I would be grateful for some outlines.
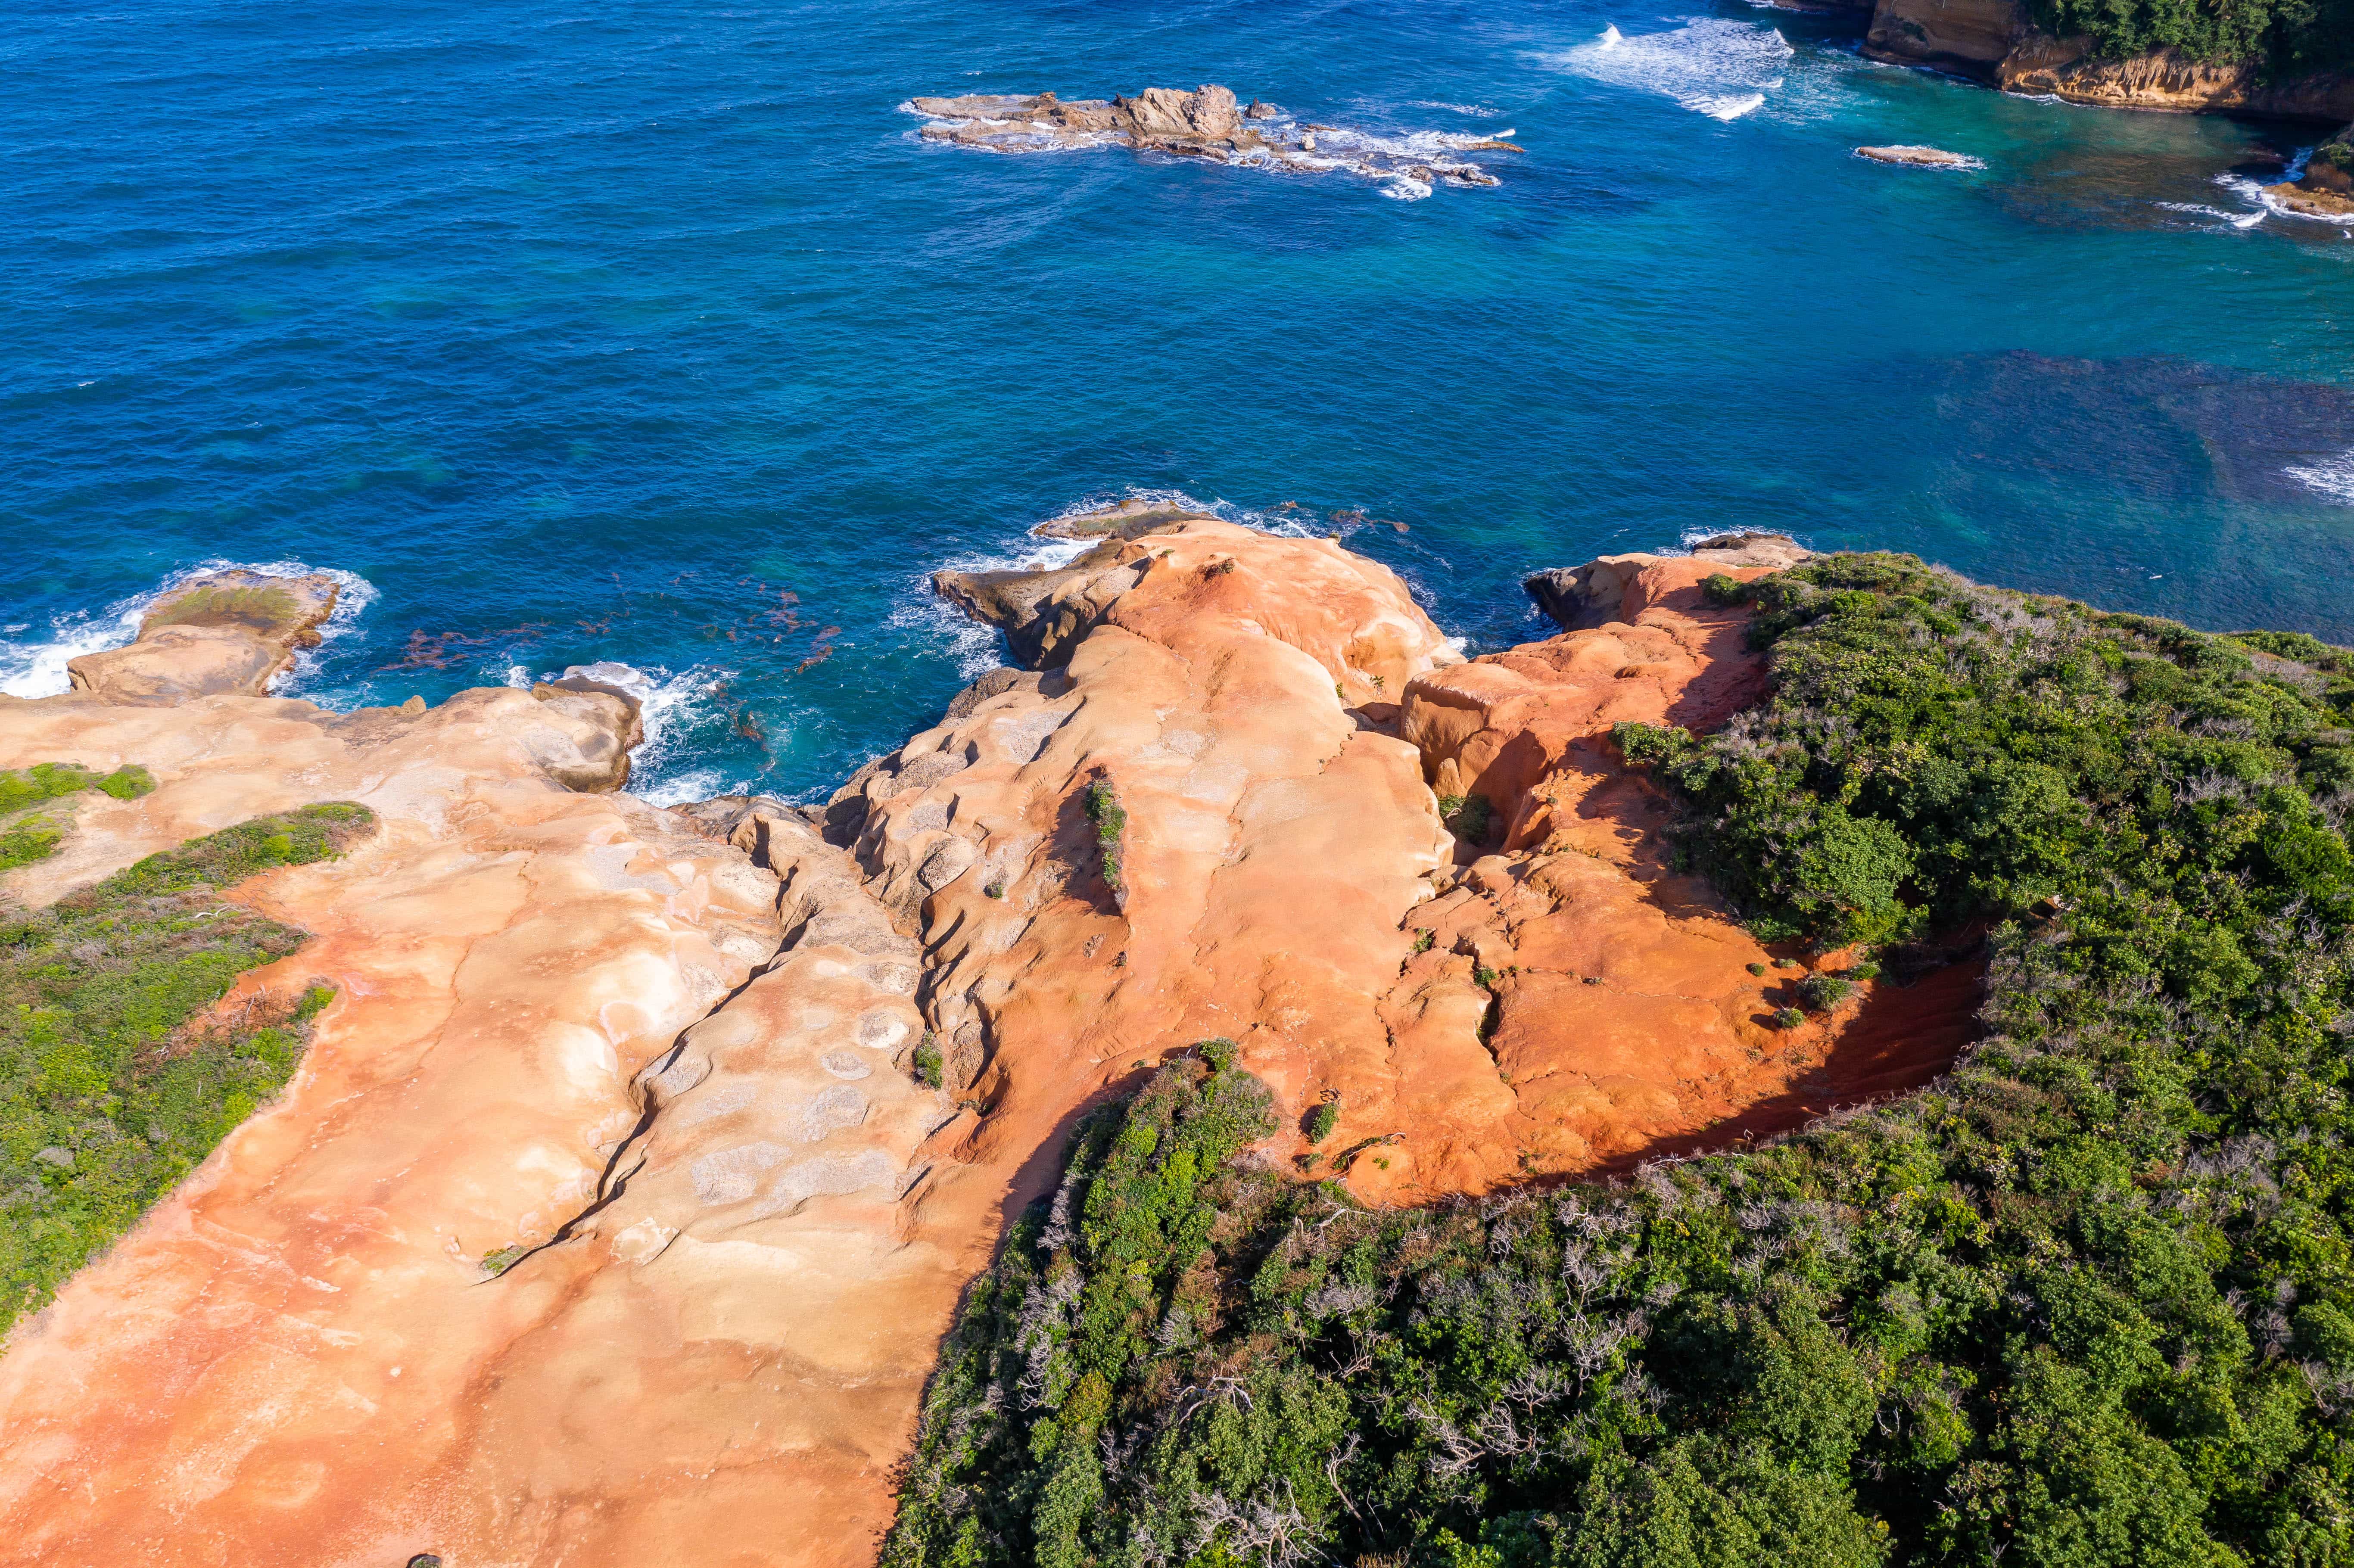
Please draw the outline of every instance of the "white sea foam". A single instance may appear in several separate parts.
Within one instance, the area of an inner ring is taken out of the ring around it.
[[[1497,118],[1504,111],[1481,105],[1458,103],[1443,101],[1413,101],[1407,107],[1433,109],[1480,118]]]
[[[2291,466],[2285,471],[2311,490],[2335,504],[2354,506],[2354,450],[2307,466]]]
[[[1611,24],[1595,41],[1545,59],[1548,64],[1614,86],[1664,95],[1686,109],[1728,122],[1754,112],[1785,85],[1787,69],[1797,52],[1774,26],[1704,16],[1668,32],[1628,36]]]
[[[323,644],[347,633],[377,594],[373,586],[355,573],[287,560],[251,564],[216,557],[170,574],[153,589],[116,601],[96,614],[77,610],[54,618],[47,639],[29,641],[0,640],[0,694],[33,699],[61,694],[69,690],[69,660],[127,644],[136,637],[140,622],[159,599],[198,576],[236,569],[280,578],[320,574],[334,579],[340,586],[336,607],[318,630]],[[313,650],[299,652],[292,673],[273,689],[279,694],[294,694],[317,671],[317,656]]]
[[[2268,214],[2264,207],[2251,212],[2232,213],[2204,204],[2163,201],[2156,204],[2160,208],[2210,218],[2234,228],[2246,229],[2260,224]]]
[[[733,673],[719,666],[705,664],[676,672],[657,665],[642,669],[618,661],[601,660],[592,663],[567,666],[560,677],[588,679],[625,691],[638,699],[644,739],[632,754],[631,794],[655,806],[677,805],[751,788],[749,780],[730,784],[716,768],[680,766],[710,750],[721,740],[729,718],[717,698]],[[525,689],[557,674],[534,675],[525,665],[508,667],[505,684]]]

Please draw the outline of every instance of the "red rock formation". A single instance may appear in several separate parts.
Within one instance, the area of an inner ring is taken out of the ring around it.
[[[382,828],[346,860],[276,874],[239,894],[317,939],[250,984],[339,986],[298,1077],[0,1357],[0,1561],[364,1565],[433,1551],[456,1564],[845,1564],[870,1561],[939,1332],[1013,1212],[1049,1184],[1071,1121],[1170,1051],[1229,1035],[1295,1118],[1332,1093],[1361,1195],[1405,1201],[1579,1170],[1799,1119],[1844,1093],[1901,1086],[1950,1048],[1969,986],[1872,991],[1830,1022],[1771,1032],[1760,1022],[1787,980],[1700,887],[1662,862],[1659,805],[1608,749],[1607,726],[1624,717],[1710,725],[1761,690],[1738,610],[1712,609],[1691,585],[1717,562],[1629,564],[1616,621],[1464,665],[1392,573],[1338,547],[1198,519],[1103,548],[1026,604],[1059,671],[994,682],[865,774],[828,819],[857,834],[844,853],[774,802],[716,802],[679,814],[560,787],[592,716],[508,691],[338,717],[295,702],[218,695],[170,706],[0,702],[0,762],[143,763],[161,782],[152,796],[90,808],[59,857],[17,873],[5,890],[38,901],[190,835],[310,800],[357,799]],[[1470,863],[1437,821],[1432,783],[1495,798],[1509,820],[1501,850]],[[929,1031],[946,1087],[916,1081]],[[522,1258],[494,1278],[481,1259],[517,1245]]]

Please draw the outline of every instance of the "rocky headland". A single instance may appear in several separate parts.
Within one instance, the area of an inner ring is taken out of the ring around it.
[[[1845,960],[1759,943],[1663,847],[1667,808],[1609,739],[1620,720],[1712,726],[1764,689],[1744,608],[1702,591],[1806,558],[1788,540],[1743,535],[1679,556],[1610,556],[1535,590],[1574,630],[1466,662],[1389,571],[1326,540],[1281,537],[1163,508],[1118,519],[1066,568],[940,579],[941,592],[1003,628],[1021,658],[817,808],[742,798],[665,811],[618,793],[636,722],[627,694],[585,680],[343,714],[263,694],[274,659],[191,651],[169,608],[66,697],[0,703],[0,768],[145,768],[154,788],[131,800],[89,791],[54,853],[0,877],[0,897],[44,908],[154,853],[257,816],[332,800],[365,807],[373,826],[337,858],[262,874],[230,896],[310,938],[293,955],[247,971],[218,1006],[332,987],[295,1076],[136,1227],[15,1329],[0,1369],[0,1560],[189,1563],[871,1563],[937,1344],[1011,1216],[1052,1187],[1073,1118],[1204,1037],[1227,1037],[1274,1094],[1282,1126],[1259,1156],[1379,1205],[1485,1192],[1781,1128],[1935,1075],[1967,1038],[1980,968],[1965,958],[1895,988],[1869,982],[1798,1028],[1779,1016],[1806,976]],[[195,623],[283,651],[295,585],[193,584],[181,607],[259,591],[268,625]]]
[[[1055,93],[912,98],[905,107],[927,120],[920,133],[928,140],[1002,153],[1108,146],[1304,173],[1346,172],[1374,179],[1412,183],[1425,194],[1437,184],[1473,186],[1499,185],[1498,177],[1461,154],[1522,150],[1506,139],[1432,132],[1395,140],[1333,126],[1300,122],[1281,110],[1256,100],[1245,107],[1228,88],[1207,83],[1192,91],[1157,87],[1110,100],[1059,100]]]
[[[2037,27],[2023,0],[1878,0],[1873,4],[1844,8],[1870,11],[1866,57],[1892,63],[1925,66],[1983,80],[2009,91],[2095,106],[2194,112],[2221,112],[2340,122],[2354,118],[2354,72],[2341,70],[2275,77],[2254,61],[2205,61],[2170,46],[2138,54],[2110,58],[2085,37],[2057,37]]]

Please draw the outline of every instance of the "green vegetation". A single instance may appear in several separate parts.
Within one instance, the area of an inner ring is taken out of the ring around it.
[[[1710,603],[1722,609],[1748,602],[1754,594],[1751,585],[1723,573],[1715,573],[1704,579],[1701,585],[1703,595]]]
[[[1641,1168],[1631,1181],[1377,1213],[1242,1156],[1262,1102],[1224,1059],[1187,1065],[1080,1130],[1062,1192],[1022,1222],[969,1302],[931,1391],[886,1560],[895,1568],[1356,1563],[1454,1568],[1748,1568],[1748,1564],[2244,1568],[2354,1563],[2354,889],[2342,825],[2354,798],[2354,656],[2293,636],[2223,637],[1978,588],[1901,557],[1849,556],[1764,579],[1758,628],[1775,669],[1774,696],[1716,736],[1627,731],[1691,810],[1681,847],[1764,923],[1823,942],[1882,939],[1902,976],[1912,932],[1985,931],[1989,967],[1984,1039],[1940,1084],[1766,1146]]]
[[[912,1075],[917,1083],[934,1089],[941,1087],[945,1080],[945,1067],[943,1055],[932,1033],[927,1030],[917,1045],[912,1055]]]
[[[234,588],[197,588],[173,599],[148,619],[152,625],[239,626],[264,636],[298,625],[303,615],[293,595],[284,588],[256,587]]]
[[[1774,1016],[1774,1023],[1776,1028],[1787,1031],[1802,1027],[1806,1021],[1806,1015],[1800,1009],[1794,1007],[1785,1007],[1776,1011]]]
[[[47,858],[62,840],[68,823],[31,810],[36,805],[94,788],[118,800],[129,800],[151,792],[157,785],[146,769],[133,765],[103,776],[73,763],[48,763],[20,770],[0,770],[0,873]]]
[[[1308,1142],[1312,1145],[1322,1143],[1336,1128],[1339,1118],[1340,1108],[1336,1098],[1327,1097],[1317,1104],[1307,1115],[1303,1129]]]
[[[1808,1011],[1826,1012],[1832,1010],[1852,991],[1852,982],[1845,978],[1825,974],[1814,974],[1798,982],[1802,1003]]]
[[[333,995],[318,987],[292,1003],[259,1003],[228,1019],[198,1021],[243,971],[294,952],[303,935],[221,899],[219,890],[259,871],[331,856],[373,820],[361,807],[330,804],[245,824],[149,859],[38,912],[0,914],[0,1324],[39,1307],[67,1277],[115,1239],[289,1076],[300,1057],[307,1025]]]
[[[523,1243],[510,1245],[485,1255],[481,1260],[481,1266],[487,1276],[495,1277],[503,1274],[531,1249]]]
[[[1486,843],[1495,824],[1496,815],[1492,804],[1484,795],[1473,794],[1438,798],[1437,807],[1443,824],[1456,836],[1475,846]]]
[[[2099,57],[2120,59],[2169,45],[2201,62],[2253,62],[2272,78],[2333,69],[2354,60],[2354,5],[2346,0],[2034,0],[2030,9],[2038,26],[2062,37],[2088,34]]]
[[[1096,826],[1103,878],[1116,892],[1122,887],[1121,847],[1128,815],[1119,804],[1108,780],[1100,779],[1089,785],[1083,799],[1086,816]]]

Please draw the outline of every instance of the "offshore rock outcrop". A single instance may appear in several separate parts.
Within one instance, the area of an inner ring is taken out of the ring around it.
[[[291,666],[298,650],[320,643],[319,628],[334,610],[341,586],[328,576],[274,577],[241,568],[192,577],[165,596],[143,616],[139,638],[130,647],[79,656],[67,664],[71,689],[118,702],[170,702],[217,693],[261,694]]]
[[[921,132],[925,139],[1002,153],[1110,146],[1302,173],[1347,172],[1392,184],[1400,194],[1426,195],[1435,185],[1496,185],[1499,178],[1461,154],[1473,152],[1522,150],[1500,138],[1425,132],[1395,139],[1339,127],[1301,123],[1257,100],[1246,111],[1224,86],[1205,84],[1190,92],[1150,87],[1131,97],[1064,101],[1052,93],[912,98],[905,107],[927,120]]]
[[[1863,52],[1871,58],[1893,63],[1926,66],[1984,80],[2009,91],[2096,106],[2197,112],[2219,112],[2343,122],[2354,116],[2354,73],[2338,71],[2271,80],[2258,64],[2200,61],[2169,46],[2123,59],[2102,58],[2085,37],[2059,38],[2037,29],[2021,0],[1876,0]]]

